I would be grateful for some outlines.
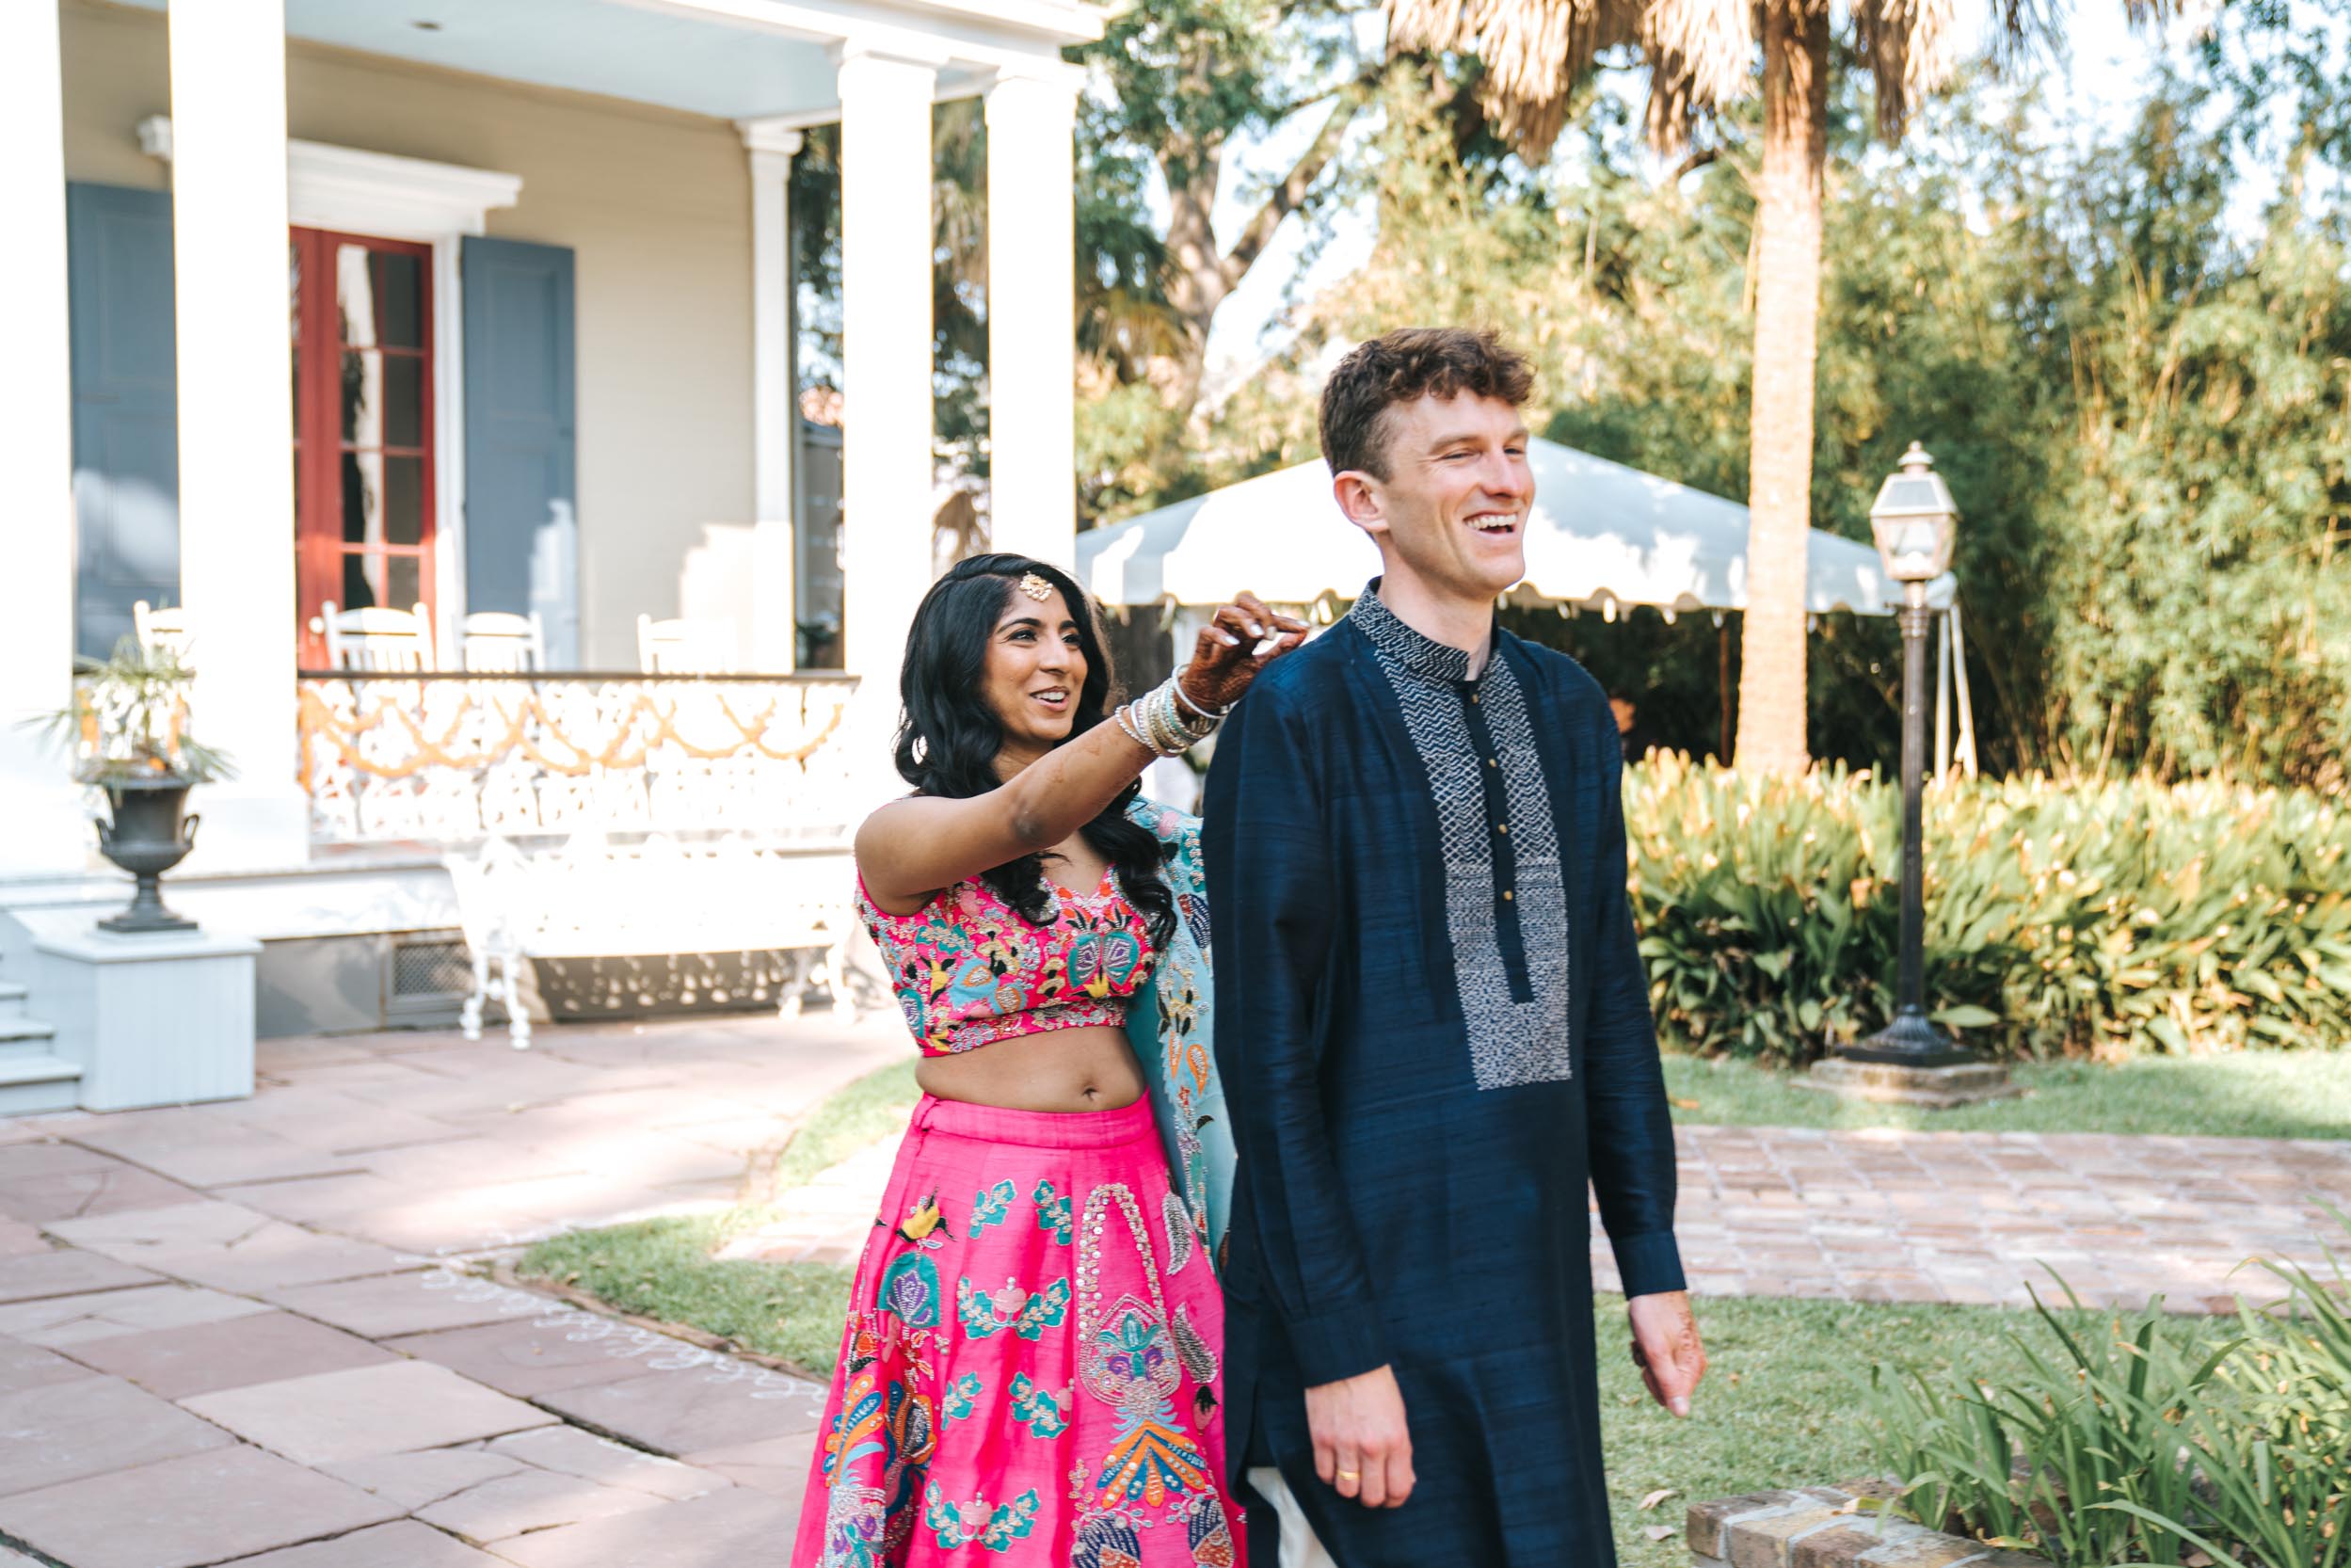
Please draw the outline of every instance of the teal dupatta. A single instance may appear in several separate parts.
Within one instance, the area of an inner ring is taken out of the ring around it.
[[[1129,818],[1158,836],[1161,848],[1161,874],[1175,898],[1178,919],[1175,936],[1158,959],[1153,984],[1129,1006],[1127,1028],[1145,1077],[1175,1185],[1217,1259],[1228,1219],[1236,1156],[1212,1046],[1213,991],[1208,957],[1209,920],[1198,819],[1139,796],[1128,808]]]

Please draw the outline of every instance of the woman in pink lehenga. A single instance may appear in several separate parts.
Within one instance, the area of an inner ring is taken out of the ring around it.
[[[920,1049],[923,1091],[859,1270],[792,1561],[811,1568],[987,1562],[993,1568],[1236,1568],[1242,1530],[1225,1495],[1221,1400],[1222,1303],[1198,1209],[1171,1190],[1168,1160],[1124,1022],[1182,919],[1160,871],[1176,815],[1136,798],[1144,768],[1203,739],[1267,662],[1303,642],[1306,628],[1243,595],[1200,634],[1193,661],[1160,687],[1106,714],[1112,678],[1092,606],[1067,575],[1043,563],[999,553],[964,561],[934,585],[916,615],[904,661],[896,765],[916,791],[869,817],[856,839],[861,905]]]

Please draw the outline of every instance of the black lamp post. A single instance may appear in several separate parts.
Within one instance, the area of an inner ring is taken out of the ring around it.
[[[1900,459],[1899,471],[1886,479],[1869,513],[1876,543],[1888,573],[1904,586],[1904,603],[1898,614],[1904,653],[1902,768],[1904,809],[1897,1012],[1886,1028],[1869,1038],[1835,1048],[1847,1061],[1924,1068],[1959,1066],[1981,1061],[1932,1020],[1925,1008],[1923,963],[1923,779],[1926,747],[1927,667],[1926,644],[1933,616],[1927,604],[1927,584],[1948,568],[1958,520],[1951,494],[1922,447],[1914,440]]]

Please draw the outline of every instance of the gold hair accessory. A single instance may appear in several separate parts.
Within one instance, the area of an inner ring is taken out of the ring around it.
[[[1032,600],[1041,602],[1049,599],[1056,590],[1051,583],[1033,570],[1023,575],[1018,584],[1019,590]]]

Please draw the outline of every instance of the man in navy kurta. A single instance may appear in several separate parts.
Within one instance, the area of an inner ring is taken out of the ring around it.
[[[1254,1561],[1350,1567],[1608,1568],[1615,1560],[1601,1459],[1586,1191],[1595,1189],[1630,1306],[1635,1352],[1655,1396],[1682,1415],[1703,1367],[1673,1237],[1673,1139],[1628,908],[1617,730],[1604,694],[1575,662],[1499,632],[1493,599],[1521,576],[1532,486],[1517,408],[1529,391],[1526,364],[1488,334],[1439,329],[1390,334],[1356,348],[1325,387],[1322,425],[1338,503],[1379,544],[1385,568],[1337,627],[1269,670],[1224,727],[1207,791],[1205,844],[1218,1003],[1215,1048],[1239,1157],[1226,1269],[1228,1452],[1260,1499],[1250,1521]]]

